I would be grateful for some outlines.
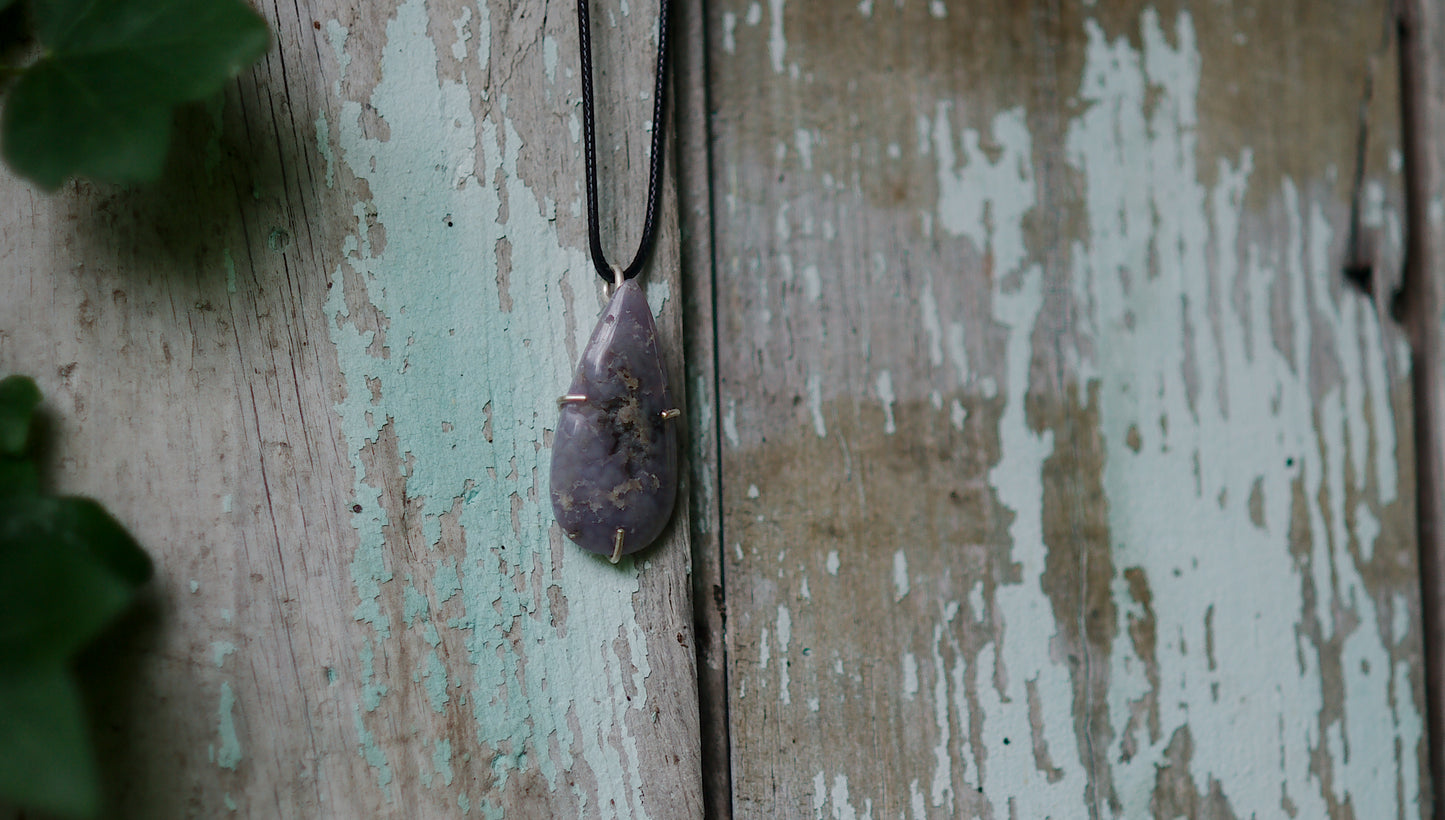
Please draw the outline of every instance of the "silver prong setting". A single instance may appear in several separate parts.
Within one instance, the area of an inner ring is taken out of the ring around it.
[[[622,553],[626,531],[622,528],[618,528],[615,533],[614,550],[609,560],[613,564],[617,564],[620,560]]]
[[[670,421],[676,419],[681,415],[681,410],[677,408],[673,408],[664,410],[660,414],[663,421]]]
[[[613,281],[604,286],[605,293],[609,299],[616,293],[617,289],[621,287],[625,281],[624,270],[619,266],[615,264],[610,266],[613,277]]]
[[[559,408],[569,404],[585,403],[588,399],[587,395],[578,394],[567,394],[558,398],[557,401]]]

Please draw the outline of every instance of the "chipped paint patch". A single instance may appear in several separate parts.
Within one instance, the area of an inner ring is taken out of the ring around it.
[[[236,727],[234,709],[237,701],[229,681],[222,681],[218,709],[218,744],[215,755],[215,763],[222,768],[235,771],[243,758],[243,753]]]
[[[769,18],[770,24],[768,44],[768,50],[773,69],[776,73],[783,74],[787,43],[784,31],[784,10],[785,0],[768,0],[769,6]],[[752,14],[751,8],[749,12],[750,18]]]
[[[212,660],[214,665],[219,669],[224,665],[225,659],[236,651],[236,646],[232,643],[228,641],[216,641],[211,644]]]
[[[820,274],[816,265],[807,265],[802,269],[801,274],[803,282],[803,294],[811,302],[816,302],[820,299],[822,291]]]
[[[827,437],[827,429],[822,410],[822,384],[821,377],[816,374],[810,374],[807,379],[808,404],[812,419],[815,433],[820,438]],[[735,443],[734,437],[730,437],[730,442]]]
[[[451,48],[453,58],[459,61],[466,58],[467,50],[467,43],[471,38],[471,33],[469,25],[472,11],[470,6],[463,6],[461,10],[461,16],[453,22],[455,40]]]
[[[894,552],[893,561],[893,580],[895,589],[894,602],[900,602],[909,594],[910,588],[907,560],[904,550],[900,549]]]
[[[735,448],[739,446],[740,441],[736,415],[736,406],[735,401],[729,400],[728,409],[722,420],[724,436],[730,446]]]
[[[917,695],[919,690],[918,666],[916,657],[910,652],[904,652],[901,665],[903,678],[902,690],[906,698],[911,699]]]
[[[555,83],[556,79],[556,71],[558,59],[558,47],[556,39],[550,36],[543,36],[543,48],[544,68],[549,83]]]
[[[884,433],[891,435],[897,431],[894,415],[894,407],[896,399],[893,389],[891,374],[888,370],[882,370],[877,378],[876,389],[884,411]]]
[[[735,14],[731,12],[724,12],[722,16],[722,43],[724,51],[729,54],[734,54],[736,51],[736,44],[735,33],[737,22],[737,18]]]

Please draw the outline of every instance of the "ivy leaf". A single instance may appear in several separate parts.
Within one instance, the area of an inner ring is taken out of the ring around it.
[[[34,410],[41,400],[41,393],[32,379],[18,375],[12,375],[0,381],[0,457],[18,458],[22,456],[28,440]]]
[[[74,497],[57,497],[41,493],[34,463],[27,451],[35,410],[42,397],[31,379],[13,376],[0,381],[0,567],[0,712],[0,802],[67,816],[94,816],[99,809],[99,789],[80,698],[68,667],[72,656],[92,640],[133,601],[136,590],[152,575],[151,562],[122,526],[95,501]]]
[[[0,613],[0,673],[16,668],[62,662],[90,642],[103,627],[130,604],[135,589],[150,577],[151,563],[123,528],[93,500],[68,497],[39,496],[23,498],[0,499],[0,558],[7,570],[0,574],[0,601],[6,602]]]
[[[46,55],[22,74],[11,92],[0,123],[0,140],[6,160],[21,174],[51,190],[75,173],[119,183],[155,180],[163,168],[174,106],[214,94],[229,77],[265,53],[270,33],[260,16],[240,0],[32,0],[35,24]]]
[[[70,674],[58,663],[22,669],[0,671],[0,796],[22,800],[24,806],[68,816],[93,816],[98,809],[99,795],[92,752],[88,740],[79,694]]]
[[[0,498],[36,494],[40,487],[38,473],[33,462],[24,457],[29,443],[34,412],[41,399],[41,395],[33,380],[22,376],[10,376],[0,381]]]

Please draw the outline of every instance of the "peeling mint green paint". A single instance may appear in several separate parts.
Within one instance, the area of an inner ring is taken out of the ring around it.
[[[471,6],[464,6],[461,11],[463,16],[453,22],[456,39],[452,46],[452,54],[454,59],[461,60],[466,57],[466,42],[472,38],[468,24],[471,16]]]
[[[434,770],[441,775],[445,786],[450,786],[454,777],[451,765],[451,758],[452,754],[450,740],[446,738],[440,738],[435,741],[432,757],[432,762]]]
[[[1329,815],[1319,765],[1329,766],[1332,797],[1377,817],[1418,816],[1421,723],[1408,664],[1392,664],[1390,648],[1411,625],[1383,623],[1350,545],[1367,561],[1382,530],[1374,511],[1396,499],[1394,478],[1378,481],[1378,499],[1357,492],[1368,464],[1380,476],[1394,476],[1397,443],[1381,326],[1365,301],[1332,297],[1334,237],[1322,197],[1287,179],[1266,194],[1285,217],[1286,252],[1275,256],[1244,241],[1244,203],[1254,170],[1250,151],[1199,169],[1196,104],[1201,66],[1191,16],[1182,12],[1168,30],[1150,9],[1140,19],[1138,47],[1088,21],[1080,114],[1067,127],[1067,156],[1086,197],[1087,241],[1072,246],[1074,327],[1092,353],[1068,364],[1083,382],[1097,382],[1106,454],[1105,480],[1121,622],[1148,615],[1132,598],[1121,570],[1136,567],[1148,579],[1156,621],[1158,692],[1130,640],[1116,639],[1108,664],[1111,780],[1123,817],[1145,817],[1173,733],[1187,727],[1194,740],[1190,773],[1202,795],[1217,784],[1236,812],[1269,814],[1287,793],[1302,818]],[[944,655],[958,607],[950,604],[934,629],[936,767],[913,798],[951,814],[958,789],[979,789],[996,809],[1026,817],[1058,816],[1077,806],[1091,773],[1079,763],[1070,679],[1049,652],[1057,630],[1037,580],[1045,572],[1041,466],[1061,443],[1029,423],[1024,401],[1047,295],[1021,230],[1035,204],[1030,137],[1020,112],[1006,111],[981,128],[962,131],[960,161],[948,103],[940,103],[931,131],[938,176],[938,227],[992,252],[996,263],[994,318],[1007,332],[1000,463],[989,473],[999,501],[1012,511],[1010,555],[1025,583],[1001,585],[992,595],[1006,638],[983,647],[971,668]],[[1304,561],[1290,553],[1293,484],[1303,482],[1309,554]],[[1031,745],[1003,741],[1031,734],[1050,750],[1058,775],[1041,779]],[[1147,696],[1158,697],[1158,737],[1129,722]],[[1257,481],[1262,488],[1265,526],[1253,524],[1246,501]],[[1331,704],[1321,683],[1337,662],[1344,689]],[[1310,357],[1332,362],[1338,378],[1317,385]],[[1275,340],[1274,310],[1287,315],[1293,337]],[[974,620],[985,621],[989,601],[969,595]],[[1039,719],[1031,721],[1027,683],[1036,686]],[[1258,743],[1219,742],[1250,731],[1258,726]],[[981,746],[970,741],[970,722],[981,715]],[[1135,426],[1145,433],[1137,452],[1127,442]],[[1321,646],[1304,638],[1312,624],[1321,630]],[[1285,301],[1270,296],[1281,279],[1288,284]],[[1301,591],[1307,583],[1319,598],[1311,605]],[[991,152],[981,151],[983,130],[991,134]],[[1289,663],[1261,664],[1258,658],[1289,658]],[[1338,640],[1338,662],[1325,655]],[[1184,382],[1192,367],[1198,389]]]
[[[1036,143],[1022,106],[978,117],[979,104],[923,103],[919,147],[939,194],[922,230],[965,239],[994,262],[982,327],[963,327],[965,309],[936,297],[934,287],[957,269],[919,270],[919,346],[908,353],[932,367],[930,380],[877,379],[875,394],[885,408],[930,413],[962,430],[975,420],[942,390],[998,399],[999,461],[986,480],[1005,512],[1008,576],[988,585],[953,578],[957,601],[941,601],[921,652],[898,656],[902,721],[928,732],[921,771],[907,773],[910,816],[953,816],[982,794],[985,815],[1023,817],[1150,816],[1171,743],[1187,732],[1193,743],[1187,777],[1202,796],[1218,789],[1238,816],[1419,817],[1423,728],[1415,694],[1423,669],[1400,659],[1400,643],[1419,639],[1409,600],[1382,578],[1377,553],[1410,534],[1386,533],[1383,514],[1395,515],[1402,447],[1389,364],[1399,334],[1380,323],[1370,303],[1338,288],[1343,204],[1330,177],[1294,179],[1258,172],[1250,149],[1215,157],[1201,147],[1199,100],[1204,68],[1192,15],[1146,11],[1124,32],[1082,22],[1081,85],[1061,92],[1072,100],[1061,152]],[[1044,540],[1046,470],[1079,445],[1031,418],[1042,363],[1097,399],[1114,576],[1110,581],[1118,628],[1108,654],[1084,659],[1109,689],[1081,696],[1073,684],[1053,606],[1040,583],[1051,558]],[[1033,174],[1045,162],[1064,165],[1080,238],[1054,256],[1070,269],[1045,276],[1033,231],[1045,186]],[[865,765],[856,772],[816,771],[811,798],[817,816],[866,814]],[[783,628],[755,617],[757,667],[740,676],[738,698],[756,698],[787,651]],[[1366,218],[1397,239],[1399,218],[1382,195],[1368,192]],[[728,447],[737,447],[752,426],[729,405],[721,422]],[[893,597],[914,596],[902,551],[894,556]],[[1091,779],[1108,783],[1108,794],[1085,809]],[[1080,752],[1092,743],[1109,743],[1096,760]],[[830,551],[824,572],[840,575],[840,558]],[[1150,593],[1136,601],[1126,570]],[[958,651],[959,636],[968,636],[977,655]],[[1249,501],[1256,486],[1262,515],[1252,516]],[[1148,619],[1152,639],[1130,634]],[[808,399],[810,410],[832,403],[826,396]],[[814,409],[817,436],[828,432]]]
[[[1200,66],[1192,18],[1182,13],[1168,32],[1152,10],[1141,15],[1141,50],[1090,25],[1082,98],[1090,105],[1069,129],[1069,158],[1086,179],[1092,248],[1077,248],[1079,301],[1094,309],[1082,322],[1095,341],[1107,459],[1105,478],[1118,566],[1143,568],[1153,591],[1161,677],[1173,684],[1160,700],[1161,740],[1142,738],[1132,758],[1112,772],[1127,817],[1148,812],[1147,793],[1173,731],[1187,725],[1196,739],[1224,737],[1244,726],[1271,727],[1272,742],[1255,744],[1196,743],[1191,769],[1201,792],[1216,780],[1239,812],[1263,811],[1287,791],[1301,816],[1327,816],[1315,751],[1325,743],[1335,800],[1349,799],[1361,816],[1419,815],[1418,752],[1422,728],[1408,671],[1392,670],[1389,636],[1348,544],[1357,543],[1366,561],[1381,530],[1374,510],[1396,501],[1394,481],[1380,481],[1378,499],[1359,494],[1371,451],[1386,459],[1377,472],[1394,476],[1397,444],[1380,323],[1367,300],[1333,297],[1327,284],[1336,277],[1335,238],[1321,198],[1288,179],[1268,193],[1285,215],[1289,253],[1273,259],[1241,241],[1253,165],[1251,153],[1216,161],[1214,188],[1202,186],[1195,132]],[[1118,717],[1116,758],[1126,743],[1125,715],[1151,686],[1130,643],[1118,641],[1111,659],[1110,713]],[[1158,275],[1125,282],[1119,270],[1145,270],[1146,241],[1159,249]],[[1284,346],[1275,338],[1271,302],[1288,313],[1293,335]],[[1205,646],[1205,618],[1212,606],[1215,640],[1213,654],[1184,652],[1184,643]],[[1262,487],[1265,526],[1253,525],[1247,505],[1252,486]],[[1293,484],[1303,484],[1307,529],[1295,533]],[[1152,226],[1119,225],[1117,213],[1154,213]],[[1337,661],[1343,680],[1333,703],[1323,682]],[[1138,454],[1124,444],[1134,424],[1149,431]],[[1291,553],[1291,538],[1308,535],[1305,560]],[[1191,361],[1201,387],[1194,396],[1183,378]],[[1338,378],[1324,377],[1312,362],[1333,361]],[[1289,285],[1285,300],[1267,296],[1281,278]],[[1146,174],[1148,187],[1124,183],[1129,172]],[[1129,601],[1126,582],[1118,578],[1114,599]],[[1313,623],[1321,632],[1318,645],[1304,638]],[[1289,664],[1259,664],[1261,658],[1294,658]],[[1164,303],[1183,307],[1181,313],[1152,309]],[[1167,416],[1167,432],[1147,422]],[[1254,294],[1244,306],[1230,296]]]
[[[223,802],[228,811],[234,812],[238,810],[238,805],[229,792],[228,792],[223,795]]]
[[[403,621],[409,629],[418,619],[426,620],[429,609],[428,601],[425,596],[420,593],[409,580],[404,589],[403,612]]]
[[[460,591],[461,587],[460,581],[455,567],[449,563],[442,563],[433,576],[433,585],[438,604],[443,604],[450,600],[453,595]]]
[[[429,521],[451,511],[458,498],[467,552],[458,564],[436,562],[428,586],[437,596],[431,607],[459,595],[466,616],[448,619],[447,628],[465,633],[466,657],[447,659],[470,667],[455,703],[467,705],[480,754],[504,790],[515,770],[537,771],[552,789],[571,789],[590,817],[644,817],[636,743],[628,725],[650,710],[646,640],[633,615],[631,596],[638,590],[637,568],[628,560],[616,568],[569,549],[554,568],[548,533],[553,524],[546,500],[549,451],[540,446],[572,367],[568,350],[582,348],[602,303],[582,250],[560,246],[555,233],[556,190],[534,190],[518,176],[517,157],[524,140],[556,138],[555,130],[523,135],[505,115],[505,96],[480,123],[472,115],[471,100],[490,91],[438,76],[438,55],[422,0],[408,0],[387,24],[379,79],[369,100],[345,101],[333,129],[337,159],[370,190],[372,200],[353,204],[360,227],[370,210],[387,233],[385,251],[374,249],[364,228],[347,237],[325,309],[346,387],[337,409],[355,473],[357,547],[350,569],[358,600],[355,617],[373,628],[375,644],[362,647],[363,680],[373,681],[373,658],[396,639],[380,602],[391,579],[383,531],[389,523],[378,492],[368,481],[361,453],[388,422],[410,467],[405,490]],[[355,718],[359,746],[384,786],[391,771],[368,722],[388,702],[385,686],[366,684]],[[387,358],[372,356],[373,333],[358,331],[346,303],[366,299],[386,318]],[[505,235],[511,246],[510,310],[504,312],[497,289],[497,241]],[[434,705],[447,703],[449,679],[439,661],[423,678]],[[491,34],[488,8],[482,4],[472,39],[484,68]],[[388,140],[369,138],[361,126],[364,102],[387,124]],[[342,72],[347,66],[345,28],[327,26]],[[592,771],[596,792],[588,793],[564,775],[581,765]],[[648,287],[655,310],[675,310],[665,285]],[[550,610],[549,589],[566,600],[566,623]],[[501,810],[494,793],[483,796],[479,808],[490,817]],[[575,296],[577,315],[568,322],[564,284]],[[483,436],[482,408],[490,404],[492,441]],[[402,591],[409,620],[425,611]],[[380,401],[373,403],[368,378],[380,382]],[[346,285],[348,267],[366,292]],[[428,540],[440,538],[440,527],[426,527]],[[469,812],[472,800],[462,794],[457,805]],[[446,215],[466,230],[445,228]]]
[[[218,728],[219,744],[214,760],[220,767],[234,771],[243,758],[242,750],[236,729],[234,711],[236,699],[230,683],[224,680],[221,685],[221,692],[218,710],[219,722]]]
[[[433,650],[427,654],[426,666],[423,675],[428,696],[434,711],[438,713],[444,713],[446,705],[450,698],[447,689],[447,670],[445,665],[441,660],[437,652]]]
[[[389,762],[384,750],[378,745],[374,734],[368,730],[360,707],[353,707],[354,722],[358,737],[360,755],[376,773],[377,783],[387,800],[391,800],[390,784],[393,778]]]
[[[221,668],[224,664],[225,658],[236,651],[236,646],[232,643],[228,641],[216,641],[211,644],[212,655],[214,664],[217,668]]]

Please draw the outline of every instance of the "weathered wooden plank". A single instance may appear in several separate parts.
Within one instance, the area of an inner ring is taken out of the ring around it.
[[[1445,397],[1445,206],[1445,149],[1439,137],[1445,130],[1445,10],[1426,2],[1400,3],[1402,103],[1405,112],[1403,141],[1408,171],[1406,182],[1409,234],[1408,269],[1395,307],[1410,334],[1413,347],[1411,373],[1414,413],[1423,625],[1428,701],[1429,773],[1437,796],[1445,786],[1445,531]]]
[[[719,420],[717,415],[716,328],[713,300],[712,190],[709,151],[705,23],[706,13],[701,0],[688,0],[671,5],[676,18],[675,80],[679,194],[686,350],[686,372],[689,406],[695,409],[689,421],[691,464],[691,523],[694,626],[698,660],[699,725],[705,816],[718,819],[731,817],[731,786],[726,671],[720,487]]]
[[[1410,417],[1402,338],[1366,298],[1343,285],[1358,119],[1368,67],[1381,61],[1387,4],[1149,4],[861,3],[845,7],[721,2],[710,16],[725,554],[734,808],[739,816],[1162,817],[1417,817],[1426,815]],[[1381,268],[1399,259],[1401,179],[1394,89],[1386,61],[1369,112],[1362,220],[1378,237]]]
[[[116,814],[139,816],[462,816],[689,816],[701,813],[686,497],[663,544],[615,568],[570,547],[552,522],[546,487],[555,404],[603,301],[585,251],[575,13],[545,5],[406,0],[397,4],[270,6],[277,47],[207,115],[190,115],[181,139],[189,147],[158,187],[124,191],[78,183],[52,199],[0,175],[0,370],[35,373],[57,421],[57,483],[101,499],[131,527],[158,563],[153,624],[115,657],[128,672],[104,699],[102,745]],[[600,139],[608,248],[627,253],[641,229],[657,3],[601,4],[596,13]],[[647,284],[675,383],[682,377],[676,197],[668,181],[661,240]]]

